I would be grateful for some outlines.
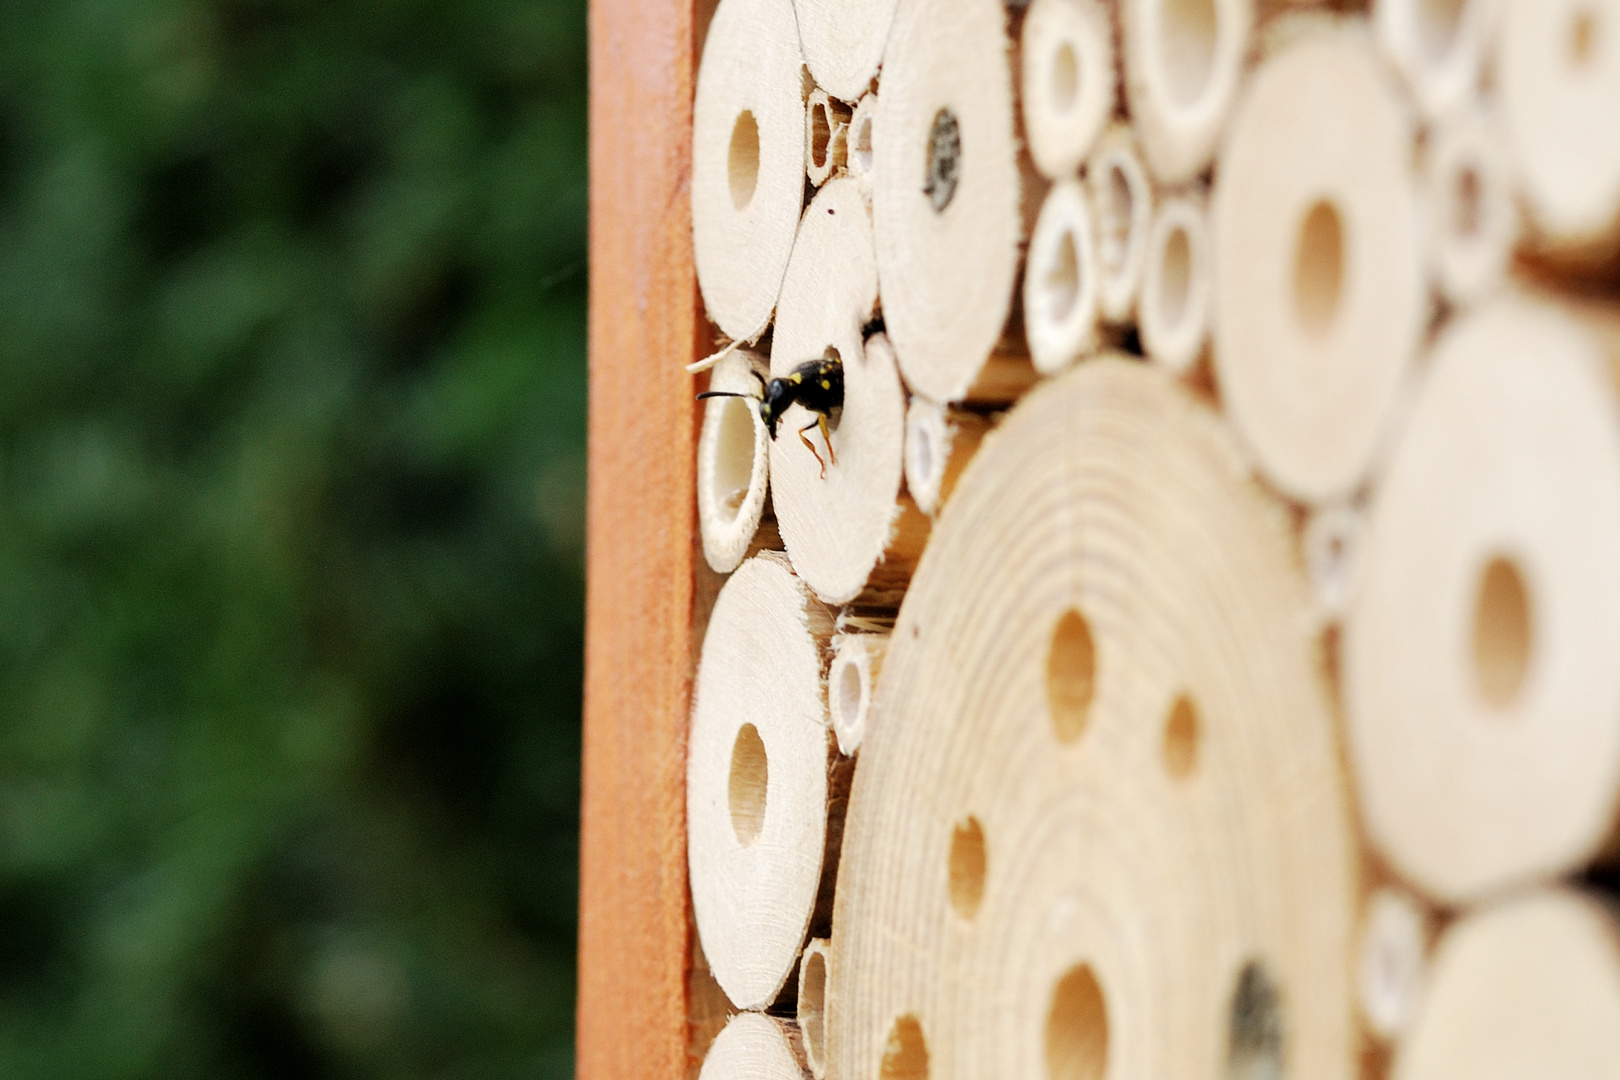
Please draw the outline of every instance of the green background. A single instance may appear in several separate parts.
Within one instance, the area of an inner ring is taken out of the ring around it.
[[[585,375],[585,81],[583,0],[9,0],[0,26],[0,1078],[548,1077],[570,1072],[576,885]]]

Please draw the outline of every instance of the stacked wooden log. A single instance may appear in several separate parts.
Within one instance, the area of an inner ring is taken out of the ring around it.
[[[687,778],[695,957],[692,1055],[707,1080],[754,1075],[891,1080],[1011,1074],[1063,1079],[1620,1076],[1620,942],[1608,866],[1620,836],[1620,0],[1032,0],[720,0],[706,34],[693,118],[692,235],[703,300],[717,334],[699,449],[697,508],[715,586],[695,682]]]

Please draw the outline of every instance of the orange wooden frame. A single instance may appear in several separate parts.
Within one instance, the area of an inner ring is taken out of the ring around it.
[[[590,397],[587,610],[576,1074],[588,1080],[678,1078],[687,1072],[686,978],[690,948],[685,849],[684,774],[688,698],[691,686],[695,541],[693,380],[682,368],[698,353],[701,326],[691,249],[689,199],[691,110],[696,44],[693,0],[590,0]]]

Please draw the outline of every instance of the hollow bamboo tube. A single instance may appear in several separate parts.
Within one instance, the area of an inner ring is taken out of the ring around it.
[[[1030,355],[1036,370],[1044,374],[1058,373],[1097,345],[1097,262],[1091,212],[1082,186],[1076,179],[1055,182],[1047,193],[1029,243],[1023,287],[1023,316]]]
[[[1620,933],[1608,908],[1591,898],[1562,888],[1516,897],[1460,919],[1448,929],[1439,943],[1424,1004],[1413,1028],[1401,1042],[1390,1074],[1393,1080],[1510,1080],[1536,1076],[1589,1080],[1620,1076]]]
[[[806,110],[806,165],[808,179],[813,186],[819,187],[838,172],[846,168],[847,154],[847,130],[852,111],[848,106],[830,97],[824,89],[818,88],[811,93]]]
[[[1400,1036],[1408,1027],[1420,1005],[1427,976],[1427,955],[1431,933],[1428,914],[1414,896],[1401,889],[1387,886],[1377,889],[1369,898],[1362,920],[1358,965],[1358,993],[1362,1016],[1371,1032],[1385,1041]]]
[[[797,405],[787,409],[770,450],[774,507],[783,540],[796,571],[825,603],[846,604],[868,587],[904,586],[926,535],[926,521],[902,491],[905,395],[887,338],[880,334],[863,343],[862,328],[872,317],[878,292],[867,208],[855,182],[844,177],[828,183],[807,210],[784,283],[772,348],[772,373],[781,378],[802,362],[835,352],[843,361],[843,404],[824,436],[816,425],[817,415]]]
[[[998,0],[900,0],[884,58],[883,82],[874,122],[872,206],[885,326],[910,389],[944,403],[967,396],[999,339],[1008,316],[1020,258],[1020,174],[1013,127],[1013,104],[1003,9]]]
[[[867,733],[872,717],[871,704],[888,642],[888,634],[861,633],[835,635],[834,654],[828,678],[829,713],[840,752],[847,756],[855,755]]]
[[[1518,236],[1518,216],[1508,164],[1495,125],[1481,109],[1457,114],[1435,126],[1425,153],[1423,180],[1428,229],[1429,262],[1438,292],[1454,305],[1466,306],[1490,294],[1503,283]]]
[[[1361,583],[1345,623],[1343,668],[1348,737],[1368,836],[1399,873],[1438,902],[1468,903],[1517,885],[1562,875],[1590,860],[1610,833],[1620,792],[1620,670],[1612,646],[1620,636],[1620,419],[1615,378],[1617,353],[1566,312],[1511,295],[1468,314],[1444,331],[1370,503]]]
[[[1302,535],[1304,560],[1319,616],[1323,622],[1338,622],[1347,611],[1359,585],[1363,556],[1365,525],[1362,509],[1351,503],[1340,503],[1318,508],[1311,512],[1305,522]]]
[[[1254,0],[1120,0],[1125,83],[1129,107],[1147,164],[1162,183],[1174,185],[1193,179],[1210,163],[1239,86],[1255,22]]]
[[[734,1015],[709,1048],[698,1076],[699,1080],[805,1080],[807,1073],[801,1061],[802,1047],[800,1036],[794,1026],[772,1016],[751,1012]]]
[[[827,999],[829,1077],[877,1077],[937,1075],[1230,1077],[1278,1074],[1286,1045],[1287,1075],[1347,1080],[1357,1068],[1352,966],[1358,867],[1336,737],[1304,624],[1307,591],[1290,558],[1292,523],[1256,486],[1217,417],[1163,372],[1117,355],[1090,361],[1031,390],[980,449],[940,518],[892,635],[848,811],[835,906]]]
[[[1484,60],[1491,40],[1500,0],[1376,0],[1371,14],[1376,40],[1384,55],[1400,73],[1422,113],[1430,119],[1443,118],[1473,104],[1479,93]]]
[[[833,619],[777,553],[763,553],[744,562],[721,589],[709,621],[695,683],[687,774],[688,846],[693,912],[704,951],[715,979],[738,1008],[759,1009],[774,1003],[791,974],[816,910],[824,870],[836,864],[836,847],[827,850],[829,832],[836,835],[841,824],[831,817],[836,785],[829,783],[830,742],[822,677]]]
[[[1021,110],[1030,156],[1041,173],[1053,181],[1073,178],[1114,111],[1117,81],[1113,29],[1109,9],[1099,0],[1033,0],[1024,18],[1020,44]]]
[[[1092,206],[1098,253],[1098,305],[1101,318],[1116,325],[1134,321],[1154,207],[1153,188],[1128,127],[1119,123],[1104,133],[1086,167],[1088,193]]]
[[[1611,260],[1620,246],[1620,110],[1614,106],[1620,99],[1620,3],[1615,0],[1505,0],[1500,32],[1495,35],[1495,76],[1500,95],[1507,149],[1531,220],[1536,245],[1548,254],[1576,264]]]
[[[846,163],[849,174],[861,184],[863,192],[870,199],[875,152],[873,138],[878,96],[875,91],[862,96],[853,108],[846,136]]]
[[[1310,504],[1348,495],[1371,465],[1426,320],[1428,303],[1421,270],[1419,228],[1411,166],[1414,133],[1407,111],[1362,33],[1337,29],[1310,34],[1284,47],[1258,68],[1234,117],[1220,160],[1211,208],[1214,272],[1213,359],[1224,405],[1267,477],[1286,493]]]
[[[972,457],[990,426],[989,420],[979,414],[950,408],[914,395],[907,410],[905,453],[906,487],[920,510],[931,516],[938,513],[949,497],[960,474]]]
[[[1213,272],[1205,193],[1196,187],[1161,199],[1147,243],[1147,256],[1138,311],[1140,338],[1147,356],[1173,374],[1182,375],[1192,371],[1204,354],[1208,336],[1213,288]]]
[[[801,957],[796,1010],[796,1017],[801,1035],[806,1065],[815,1080],[825,1080],[827,1069],[825,1049],[827,968],[830,957],[827,939],[817,938],[808,942]]]
[[[698,444],[697,481],[698,514],[705,557],[711,568],[723,574],[734,570],[747,553],[763,514],[767,491],[769,441],[766,427],[752,398],[759,393],[759,384],[752,372],[764,369],[763,359],[740,349],[723,358],[711,371],[709,390],[749,395],[741,398],[712,398],[707,401]]]
[[[721,0],[709,27],[695,93],[691,162],[693,257],[703,300],[710,319],[733,340],[754,341],[768,326],[788,260],[803,198],[805,167],[805,112],[797,27],[790,6],[777,0]]]

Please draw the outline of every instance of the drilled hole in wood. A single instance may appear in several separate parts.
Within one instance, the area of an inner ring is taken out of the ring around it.
[[[710,399],[720,411],[718,440],[715,446],[712,479],[714,501],[727,521],[733,520],[746,498],[753,474],[755,445],[754,407],[751,401],[737,398]]]
[[[1186,228],[1178,227],[1168,230],[1160,263],[1159,320],[1162,326],[1173,329],[1181,325],[1187,314],[1192,286],[1191,245]]]
[[[880,1067],[880,1080],[928,1080],[929,1056],[923,1032],[915,1016],[908,1014],[899,1018],[891,1028]]]
[[[1478,172],[1472,168],[1464,168],[1458,173],[1454,197],[1454,213],[1453,220],[1455,231],[1461,236],[1472,237],[1477,234],[1481,226],[1483,214],[1482,201],[1482,187]]]
[[[1109,1043],[1109,1026],[1107,1005],[1100,985],[1090,965],[1081,964],[1069,969],[1054,987],[1045,1030],[1046,1063],[1049,1080],[1101,1080],[1106,1071]]]
[[[1340,305],[1344,271],[1344,248],[1342,219],[1338,209],[1328,200],[1319,200],[1309,209],[1302,222],[1298,237],[1294,267],[1294,294],[1296,313],[1301,325],[1310,336],[1319,337],[1326,335],[1336,319]]]
[[[1048,701],[1054,731],[1060,742],[1070,743],[1078,739],[1085,729],[1094,692],[1096,659],[1094,642],[1088,623],[1078,611],[1071,609],[1060,618],[1053,632],[1047,662]]]
[[[737,116],[730,142],[728,158],[728,176],[731,196],[736,210],[744,210],[751,201],[757,184],[760,156],[759,135],[757,121],[750,111],[745,110]]]
[[[1473,656],[1477,682],[1482,696],[1495,709],[1505,709],[1513,703],[1521,691],[1532,658],[1534,629],[1530,596],[1524,577],[1516,564],[1505,556],[1496,556],[1488,561],[1481,575],[1476,595],[1473,622]]]
[[[1050,316],[1055,323],[1063,323],[1073,310],[1080,293],[1080,272],[1075,238],[1072,229],[1065,229],[1060,235],[1054,256],[1048,265],[1043,283]]]
[[[825,1031],[825,996],[827,979],[826,956],[823,951],[817,950],[804,953],[804,969],[800,985],[800,993],[797,1012],[808,1055],[813,1062],[826,1062]]]
[[[1177,697],[1166,720],[1163,738],[1163,753],[1166,769],[1174,779],[1182,780],[1190,776],[1195,770],[1199,760],[1201,725],[1198,712],[1190,699],[1185,694]]]
[[[987,854],[984,832],[978,820],[971,816],[954,826],[949,855],[949,888],[952,907],[962,917],[970,920],[975,916],[983,898],[987,865]]]
[[[1109,273],[1120,273],[1124,268],[1129,249],[1130,231],[1134,210],[1130,183],[1123,170],[1115,163],[1106,168],[1106,178],[1102,186],[1104,208],[1099,217],[1099,255]]]
[[[1599,30],[1597,12],[1589,8],[1581,8],[1574,13],[1570,25],[1568,53],[1571,66],[1577,69],[1585,68],[1592,62],[1596,49]]]
[[[935,212],[943,212],[953,199],[959,179],[961,148],[960,126],[957,118],[948,108],[942,108],[936,113],[929,132],[927,150],[926,173],[923,191],[929,198]]]
[[[847,727],[855,724],[859,717],[865,696],[865,691],[858,664],[851,662],[843,662],[837,678],[837,691],[836,698],[841,724]]]
[[[1078,61],[1071,42],[1064,41],[1059,46],[1052,60],[1050,90],[1053,109],[1059,114],[1065,114],[1073,108],[1078,98],[1079,80]]]
[[[859,171],[863,173],[870,173],[873,163],[872,122],[870,116],[862,116],[856,130],[852,149],[850,155]]]
[[[756,841],[763,827],[767,804],[768,764],[765,746],[756,726],[745,723],[738,731],[733,748],[728,788],[730,812],[734,832],[740,844],[747,846]]]
[[[831,126],[826,103],[818,100],[811,108],[811,140],[810,155],[812,165],[818,169],[826,167],[831,135]]]
[[[1218,29],[1215,0],[1165,0],[1160,10],[1162,59],[1169,89],[1177,105],[1186,106],[1194,105],[1205,92],[1214,66]]]
[[[1228,1041],[1226,1080],[1280,1080],[1283,1074],[1284,1024],[1280,992],[1265,967],[1260,961],[1249,961],[1240,971],[1230,998],[1227,1017]]]

